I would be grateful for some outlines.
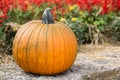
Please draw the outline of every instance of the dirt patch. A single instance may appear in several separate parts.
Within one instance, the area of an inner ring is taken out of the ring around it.
[[[79,52],[85,54],[83,53],[88,53],[88,54],[92,53],[96,53],[102,51],[106,51],[113,52],[117,50],[120,50],[120,42],[118,42],[115,44],[106,43],[103,45],[90,45],[92,44],[80,45],[79,48]]]

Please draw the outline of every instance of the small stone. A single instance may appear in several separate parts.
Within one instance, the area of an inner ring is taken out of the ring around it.
[[[13,79],[8,79],[11,80],[15,80]]]
[[[25,80],[25,77],[23,76],[16,76],[16,78],[14,79],[19,80]]]
[[[104,71],[100,72],[96,72],[91,74],[85,75],[82,77],[84,80],[120,80],[117,78],[120,78],[120,68],[116,68],[116,69]]]
[[[4,74],[4,72],[0,71],[0,76],[3,76]]]

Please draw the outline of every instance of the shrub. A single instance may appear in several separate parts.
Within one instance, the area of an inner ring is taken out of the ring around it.
[[[70,13],[66,13],[64,17],[64,22],[71,27],[74,32],[76,35],[78,39],[78,42],[81,43],[93,43],[98,44],[100,41],[100,43],[104,43],[104,37],[108,37],[110,36],[114,38],[113,39],[119,40],[120,30],[119,31],[120,26],[118,25],[119,21],[118,23],[119,20],[118,19],[117,21],[119,15],[117,15],[119,14],[114,12],[110,12],[107,14],[101,15],[100,13],[100,9],[99,9],[95,7],[92,8],[92,12],[91,12],[84,10],[79,10],[79,8],[75,5],[71,7],[73,7],[73,8]],[[61,19],[63,18],[61,14],[61,18],[62,17]],[[116,27],[114,26],[117,25]],[[116,16],[117,18],[115,18]],[[107,36],[108,34],[109,36]],[[115,27],[112,27],[113,26]],[[109,33],[110,32],[112,33]]]

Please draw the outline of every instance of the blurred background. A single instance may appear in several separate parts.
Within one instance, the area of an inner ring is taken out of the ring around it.
[[[51,11],[54,17],[54,20],[62,22],[66,24],[72,29],[75,34],[77,38],[78,42],[79,45],[84,44],[103,44],[107,42],[110,43],[115,43],[120,41],[120,0],[0,0],[0,52],[3,53],[12,54],[12,45],[13,39],[17,31],[20,27],[23,24],[29,21],[34,20],[40,20],[42,14],[45,9],[45,8],[49,7],[53,9]]]

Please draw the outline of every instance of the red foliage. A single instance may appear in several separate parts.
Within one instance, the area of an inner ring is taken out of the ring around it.
[[[40,6],[42,2],[42,0],[31,0],[31,3],[36,4],[38,6]]]
[[[56,4],[56,8],[61,10],[62,8],[64,11],[63,4],[70,5],[76,4],[82,9],[88,10],[91,11],[91,8],[95,6],[101,6],[103,11],[101,12],[105,14],[110,11],[115,10],[120,10],[120,0],[71,0],[73,1],[69,0],[1,0],[0,3],[0,12],[1,10],[3,14],[5,14],[12,8],[18,7],[24,11],[26,11],[29,5],[36,4],[38,6],[39,6],[43,3],[54,4]]]
[[[27,10],[29,6],[34,4],[38,6],[41,6],[41,4],[46,3],[48,3],[50,6],[50,4],[54,4],[56,5],[53,9],[52,13],[56,16],[55,13],[57,9],[58,12],[58,9],[61,13],[62,14],[64,15],[64,13],[68,12],[68,9],[62,6],[65,5],[72,5],[76,4],[78,5],[80,9],[82,9],[86,10],[91,11],[94,6],[98,6],[97,7],[99,6],[99,8],[102,8],[101,14],[106,14],[111,11],[116,11],[120,10],[120,0],[0,0],[0,23],[2,22],[4,17],[6,16],[7,17],[6,15],[9,10],[13,8],[19,8],[24,11],[25,11]]]
[[[105,14],[108,13],[108,1],[106,0],[103,2],[101,14]]]
[[[120,0],[116,0],[116,5],[115,5],[117,10],[120,10]]]
[[[91,6],[89,0],[78,0],[77,3],[80,8],[83,9],[90,11],[91,11]]]
[[[9,17],[6,15],[8,11],[9,11],[12,6],[11,4],[13,4],[13,0],[1,0],[0,3],[0,26],[1,26],[3,21],[7,18]]]
[[[12,6],[14,2],[14,0],[1,0],[0,3],[0,12],[1,10],[3,14],[5,14],[9,11]]]
[[[102,0],[91,0],[91,4],[94,5],[101,5]]]

